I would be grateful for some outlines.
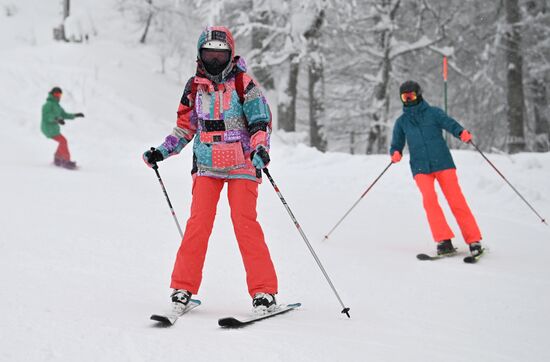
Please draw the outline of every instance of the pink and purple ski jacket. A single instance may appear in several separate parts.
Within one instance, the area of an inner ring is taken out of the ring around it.
[[[250,154],[260,144],[269,150],[269,138],[271,130],[271,113],[266,99],[253,79],[247,74],[244,60],[234,54],[234,41],[228,29],[224,27],[207,27],[199,37],[198,50],[208,40],[223,38],[231,48],[232,56],[232,66],[219,83],[209,79],[200,60],[197,61],[197,74],[187,82],[177,113],[177,124],[173,131],[158,148],[165,158],[178,154],[194,137],[193,150],[193,176],[206,176],[225,179],[247,179],[261,182],[261,172],[252,165]]]

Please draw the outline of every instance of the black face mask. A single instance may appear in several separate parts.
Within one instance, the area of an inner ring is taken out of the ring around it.
[[[226,68],[229,63],[231,54],[229,50],[221,50],[201,49],[200,54],[201,60],[207,72],[212,75],[219,75]]]

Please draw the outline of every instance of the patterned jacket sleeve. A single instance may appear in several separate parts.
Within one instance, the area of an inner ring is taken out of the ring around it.
[[[251,137],[250,141],[251,149],[254,150],[259,145],[263,145],[268,151],[270,144],[271,122],[271,112],[269,106],[265,97],[262,93],[259,87],[252,78],[245,73],[243,76],[244,96],[243,109],[244,114],[248,123],[248,131]]]
[[[180,153],[183,148],[193,139],[197,129],[197,118],[194,106],[194,102],[193,85],[194,77],[191,77],[185,87],[177,112],[177,123],[171,134],[166,137],[164,142],[157,148],[163,155],[165,159],[169,157]]]

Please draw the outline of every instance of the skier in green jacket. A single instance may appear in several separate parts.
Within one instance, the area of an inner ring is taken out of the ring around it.
[[[76,162],[71,161],[67,141],[60,131],[60,125],[64,125],[66,119],[71,120],[78,117],[84,117],[84,113],[66,113],[59,103],[62,95],[62,90],[58,87],[54,87],[49,93],[46,102],[42,107],[42,112],[41,129],[43,134],[47,137],[54,140],[59,144],[54,156],[54,165],[70,169],[76,169]]]

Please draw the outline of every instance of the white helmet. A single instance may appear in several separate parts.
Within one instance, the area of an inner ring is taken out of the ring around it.
[[[207,49],[226,50],[230,50],[229,46],[227,43],[217,40],[211,40],[202,45],[201,49]]]

